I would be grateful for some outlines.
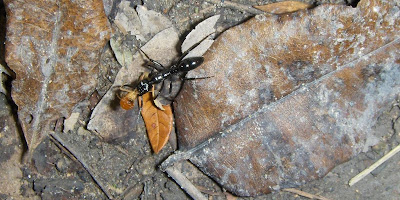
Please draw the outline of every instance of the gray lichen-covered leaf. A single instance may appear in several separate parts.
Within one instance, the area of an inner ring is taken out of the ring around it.
[[[98,62],[99,52],[109,38],[110,34],[109,24],[103,10],[103,5],[101,0],[87,1],[63,1],[59,2],[40,0],[26,0],[22,1],[5,1],[7,14],[6,60],[9,66],[16,74],[16,78],[13,82],[12,96],[18,107],[18,115],[31,153],[52,128],[53,120],[62,117],[67,117],[76,103],[82,100],[92,93],[97,82]]]
[[[184,85],[180,95],[176,98],[175,110],[180,149],[188,150],[200,144],[207,144],[194,153],[190,160],[219,183],[234,193],[243,196],[252,196],[269,192],[274,189],[297,186],[306,182],[322,177],[335,166],[348,160],[362,150],[369,130],[373,125],[383,106],[392,100],[400,91],[399,38],[400,14],[399,1],[361,0],[356,8],[343,6],[323,5],[314,9],[290,14],[267,16],[260,15],[223,33],[204,56],[205,63],[191,73],[212,76],[208,79],[194,81]]]

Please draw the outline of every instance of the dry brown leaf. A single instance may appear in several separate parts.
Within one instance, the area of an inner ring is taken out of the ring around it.
[[[171,130],[172,130],[173,118],[172,110],[170,105],[163,105],[164,110],[160,110],[154,105],[153,100],[152,93],[148,92],[142,96],[143,100],[143,104],[141,112],[142,116],[144,120],[149,140],[151,144],[153,151],[157,153],[164,147],[168,140]]]
[[[274,14],[281,14],[294,12],[305,9],[308,9],[312,7],[312,6],[313,5],[302,2],[296,1],[285,1],[281,2],[278,2],[265,5],[255,6],[253,7],[263,11]]]
[[[333,5],[324,5],[311,9],[283,15],[260,15],[223,33],[204,56],[205,62],[198,68],[189,72],[188,77],[203,74],[212,78],[187,82],[174,103],[180,151],[196,148],[190,160],[207,174],[234,194],[242,196],[251,196],[268,193],[275,189],[297,186],[324,176],[334,167],[358,154],[364,147],[366,137],[382,110],[400,91],[400,34],[399,1],[361,0],[357,8]]]
[[[98,65],[99,61],[98,57],[101,50],[110,37],[110,31],[108,21],[104,13],[102,0],[82,1],[58,1],[30,0],[14,1],[6,0],[7,18],[6,60],[9,66],[16,74],[16,78],[13,82],[12,89],[12,98],[18,106],[18,114],[29,149],[30,154],[49,131],[53,131],[55,120],[61,117],[68,117],[76,103],[89,96],[93,91],[97,83]]]

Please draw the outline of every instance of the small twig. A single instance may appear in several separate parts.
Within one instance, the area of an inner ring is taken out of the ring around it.
[[[298,195],[311,199],[328,200],[330,199],[320,196],[319,196],[312,194],[299,190],[292,188],[287,188],[282,190],[285,191],[297,194]]]
[[[207,194],[211,196],[224,196],[225,194],[221,191],[219,191],[215,192],[205,187],[197,185],[193,185],[201,192]]]
[[[197,200],[197,199],[206,200],[206,199],[198,189],[179,171],[174,168],[174,165],[179,162],[183,160],[188,160],[192,155],[192,154],[208,145],[213,142],[216,138],[211,138],[206,141],[187,151],[177,151],[172,155],[167,158],[160,166],[160,169],[174,179],[177,184],[184,190],[193,198]]]
[[[220,6],[225,7],[231,8],[237,10],[244,11],[246,12],[254,15],[263,14],[264,12],[260,10],[253,8],[252,6],[246,5],[241,4],[230,1],[224,0],[222,3],[221,0],[206,0],[206,2],[207,2],[220,5]]]
[[[375,169],[378,167],[387,160],[391,158],[393,156],[400,151],[400,145],[397,146],[397,147],[393,149],[388,153],[384,156],[369,167],[354,177],[349,181],[349,185],[351,186],[353,185],[362,179]]]
[[[197,13],[194,13],[189,16],[184,18],[180,20],[179,20],[178,24],[182,24],[185,23],[191,19],[195,19],[196,17],[200,17],[204,15],[209,12],[212,12],[215,6],[209,6],[201,10]]]
[[[136,184],[132,185],[127,188],[119,197],[115,198],[115,200],[123,200],[127,198],[125,198],[131,191],[136,189],[139,183]],[[144,188],[144,186],[141,187]]]
[[[70,159],[74,162],[79,163],[80,165],[80,163],[74,155],[67,149],[61,144],[61,142],[56,139],[50,134],[50,139],[62,152],[63,153]]]
[[[94,174],[92,169],[81,159],[80,158],[79,154],[72,149],[68,148],[65,141],[62,139],[56,134],[50,134],[50,138],[51,137],[53,142],[68,156],[68,157],[73,156],[75,161],[76,159],[88,173],[91,177],[95,183],[100,189],[107,197],[108,199],[112,199],[112,195],[104,188],[103,189],[102,184],[100,184],[99,180],[97,180],[95,175]]]
[[[173,178],[183,190],[187,192],[193,199],[198,200],[207,200],[207,199],[182,173],[178,170],[172,166],[165,169],[169,176]]]

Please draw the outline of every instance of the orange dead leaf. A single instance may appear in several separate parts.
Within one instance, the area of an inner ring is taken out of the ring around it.
[[[296,1],[283,1],[285,2],[280,2],[264,5],[258,6],[254,6],[254,8],[270,13],[277,14],[281,14],[293,12],[300,10],[307,9],[312,7],[312,5],[310,4],[305,3]]]
[[[157,153],[162,149],[167,142],[169,138],[170,133],[172,129],[173,118],[171,106],[169,105],[163,105],[164,110],[160,110],[154,105],[153,100],[152,94],[150,92],[142,95],[143,101],[143,105],[141,113],[145,123],[146,128],[151,145],[154,152]]]

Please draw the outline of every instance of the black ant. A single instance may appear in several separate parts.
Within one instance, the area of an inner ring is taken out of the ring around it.
[[[155,84],[161,83],[166,79],[173,75],[180,73],[186,73],[196,68],[202,64],[205,58],[201,57],[192,57],[183,59],[187,52],[181,57],[177,63],[173,65],[169,68],[166,68],[161,64],[155,61],[150,58],[139,48],[138,48],[145,56],[148,60],[154,64],[153,68],[157,70],[147,75],[143,75],[140,77],[140,81],[137,85],[134,90],[130,90],[122,88],[119,89],[129,93],[122,98],[121,97],[120,103],[121,107],[126,110],[133,108],[135,99],[140,96],[144,95],[154,89]]]

